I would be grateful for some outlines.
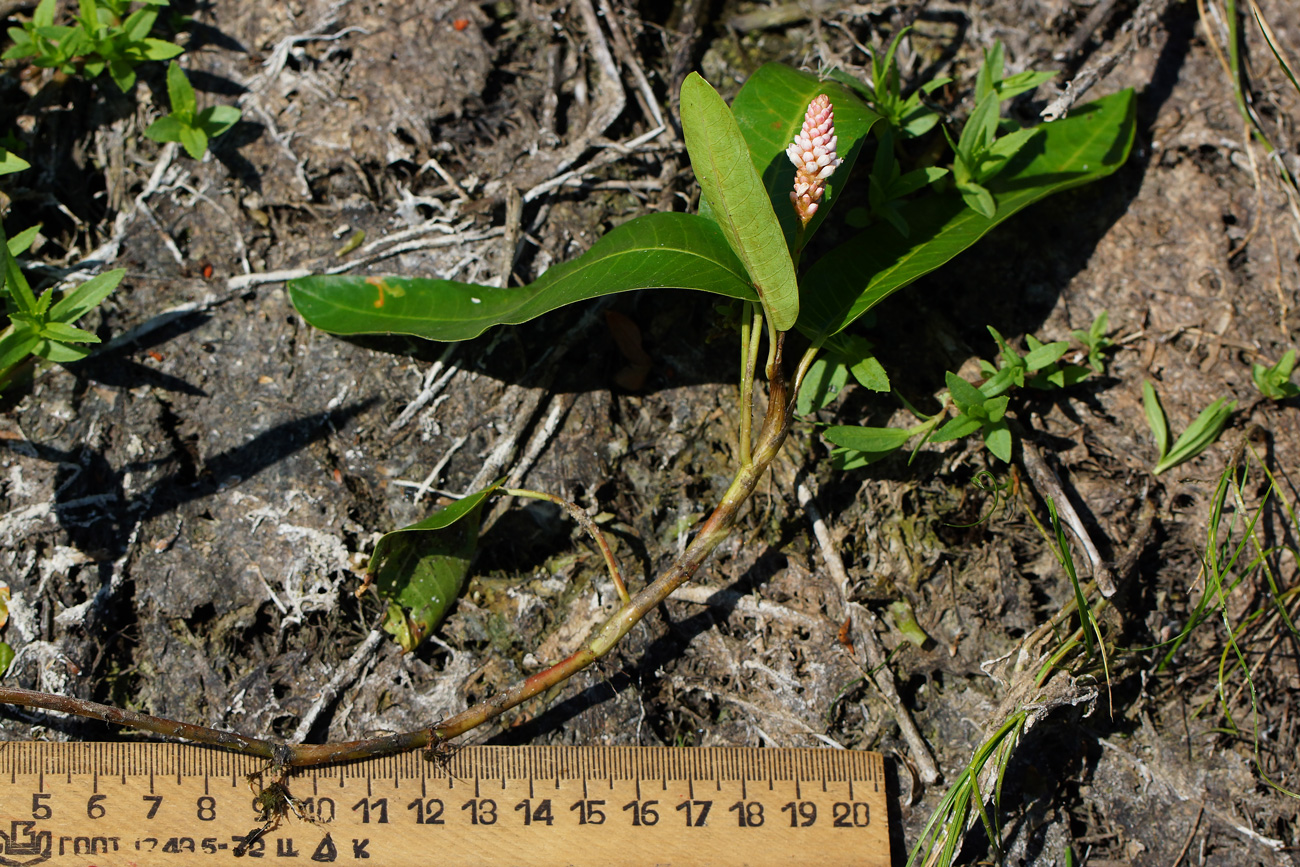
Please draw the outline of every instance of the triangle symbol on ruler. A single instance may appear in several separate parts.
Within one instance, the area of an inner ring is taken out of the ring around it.
[[[328,833],[317,847],[310,859],[315,862],[332,862],[336,860],[337,856],[337,850],[330,834]]]

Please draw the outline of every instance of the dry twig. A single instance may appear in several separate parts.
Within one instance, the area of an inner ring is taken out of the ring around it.
[[[828,571],[839,589],[845,615],[853,620],[855,643],[863,648],[867,667],[873,682],[890,707],[903,737],[911,750],[922,780],[928,785],[936,783],[941,775],[930,749],[897,691],[892,670],[888,666],[887,654],[876,635],[876,617],[869,609],[851,600],[851,582],[834,542],[815,502],[813,494],[805,482],[798,482],[796,487],[798,500],[811,522]]]
[[[821,620],[783,605],[751,597],[726,588],[706,585],[691,584],[683,587],[674,593],[673,599],[694,604],[705,605],[710,607],[732,609],[744,616],[755,618],[766,618],[787,623],[810,630],[822,628],[825,624]]]
[[[1117,593],[1114,574],[1099,552],[1085,526],[1062,487],[1058,477],[1044,460],[1036,445],[1023,435],[1021,441],[1023,459],[1027,472],[1042,497],[1053,501],[1060,516],[1082,545],[1091,566],[1091,573],[1102,595],[1108,599]]]
[[[344,666],[337,670],[326,686],[322,689],[314,702],[301,719],[293,735],[293,740],[301,742],[307,738],[320,716],[335,700],[340,693],[359,678],[362,671],[378,650],[385,638],[385,633],[377,629],[371,629],[361,646],[355,651]]]
[[[1128,61],[1136,51],[1139,40],[1155,25],[1173,0],[1143,0],[1139,6],[1121,28],[1115,39],[1115,44],[1107,51],[1091,59],[1039,115],[1048,121],[1064,118],[1074,104],[1117,66]]]

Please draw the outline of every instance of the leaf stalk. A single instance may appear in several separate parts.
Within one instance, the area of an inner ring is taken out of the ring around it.
[[[763,317],[761,306],[747,301],[742,311],[741,331],[742,369],[740,387],[739,456],[741,466],[745,466],[751,464],[752,427],[753,421],[753,392],[758,354],[761,343]]]

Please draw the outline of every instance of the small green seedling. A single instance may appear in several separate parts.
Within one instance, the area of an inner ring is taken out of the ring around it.
[[[160,142],[179,142],[193,159],[200,160],[207,149],[210,139],[224,134],[240,120],[242,112],[234,106],[216,105],[198,111],[195,92],[184,72],[175,60],[169,64],[166,80],[171,109],[171,113],[158,119],[145,130],[145,136]]]
[[[993,326],[986,326],[998,346],[1001,363],[999,367],[981,358],[980,366],[986,380],[980,391],[991,396],[1003,394],[1013,386],[1042,389],[1063,388],[1076,384],[1088,375],[1090,369],[1077,365],[1060,365],[1059,362],[1070,346],[1067,340],[1044,344],[1032,335],[1025,336],[1029,351],[1023,358]]]
[[[909,236],[910,228],[901,210],[907,199],[922,188],[939,180],[948,174],[948,169],[932,166],[923,166],[903,173],[894,149],[894,137],[891,127],[884,127],[880,137],[871,175],[869,179],[869,202],[871,215],[878,219],[883,218],[893,225],[904,238]]]
[[[1167,420],[1158,396],[1150,381],[1143,381],[1143,398],[1146,417],[1157,444],[1159,458],[1152,472],[1157,476],[1197,456],[1217,440],[1236,406],[1236,402],[1221,397],[1208,406],[1177,440],[1171,448],[1169,444],[1170,434]]]
[[[977,75],[974,98],[977,104],[991,93],[996,94],[999,100],[1004,101],[1034,90],[1057,75],[1053,72],[1037,72],[1027,69],[1008,78],[1003,78],[1004,62],[1004,49],[1001,41],[996,41],[992,48],[985,51],[985,61]]]
[[[1031,335],[1025,335],[1029,351],[1023,356],[992,326],[986,326],[999,348],[1000,367],[981,358],[980,365],[985,381],[977,387],[950,372],[946,374],[950,394],[941,397],[946,404],[950,399],[958,414],[941,427],[942,413],[927,418],[908,403],[907,408],[921,420],[917,425],[903,429],[838,426],[828,428],[823,435],[833,444],[832,459],[837,469],[855,469],[884,459],[916,436],[925,436],[923,441],[946,442],[981,431],[988,449],[996,456],[1009,463],[1012,443],[1011,433],[1004,419],[1009,400],[1007,393],[1014,387],[1029,387],[1046,390],[1069,387],[1084,379],[1091,371],[1087,367],[1060,363],[1069,346],[1068,340],[1045,344]]]
[[[55,292],[49,289],[39,296],[34,294],[15,257],[31,245],[40,229],[38,225],[7,241],[0,227],[0,266],[3,270],[3,283],[0,294],[4,301],[9,324],[0,334],[0,389],[9,384],[29,357],[35,356],[59,363],[78,361],[90,353],[84,344],[99,344],[100,340],[95,334],[73,326],[75,322],[96,306],[114,290],[125,274],[123,269],[106,272],[81,284],[55,301]]]
[[[1277,401],[1285,400],[1300,395],[1300,387],[1291,381],[1296,359],[1296,349],[1289,349],[1276,364],[1268,366],[1257,363],[1252,366],[1252,377],[1259,391],[1267,398]]]
[[[159,7],[168,6],[167,0],[148,0],[134,12],[129,12],[130,0],[79,0],[79,14],[72,25],[55,25],[56,0],[41,0],[29,22],[8,31],[13,44],[3,55],[4,59],[35,58],[31,61],[36,66],[56,69],[68,75],[82,73],[90,80],[107,71],[122,92],[128,92],[135,84],[137,66],[146,61],[163,61],[177,56],[185,50],[179,45],[149,36],[157,19]]]
[[[1100,375],[1105,373],[1105,358],[1103,354],[1116,344],[1107,336],[1108,324],[1108,312],[1103,310],[1096,318],[1088,331],[1076,330],[1072,331],[1072,336],[1081,343],[1087,352],[1088,362],[1094,373]]]
[[[1000,102],[1034,88],[1052,77],[1051,73],[1023,72],[1009,79],[1002,79],[1003,53],[1002,45],[999,41],[985,56],[985,61],[977,77],[976,104],[957,141],[953,142],[946,130],[954,155],[952,173],[958,191],[967,205],[980,214],[992,219],[998,207],[986,185],[1004,169],[1009,162],[1035,134],[1035,128],[1019,129],[1015,124],[1000,118]]]
[[[932,442],[947,442],[980,432],[987,448],[996,456],[1005,462],[1011,462],[1012,436],[1005,415],[1010,398],[1004,394],[996,395],[985,391],[991,381],[978,388],[950,371],[945,376],[952,401],[958,412],[956,416],[937,430],[931,437]]]
[[[940,118],[940,113],[921,99],[951,82],[951,78],[941,77],[930,80],[904,99],[902,95],[901,76],[895,56],[901,41],[912,30],[908,26],[897,33],[883,57],[877,52],[872,55],[872,82],[868,85],[839,70],[831,71],[830,77],[848,86],[866,100],[880,115],[889,128],[905,138],[916,138],[928,133],[936,126]]]

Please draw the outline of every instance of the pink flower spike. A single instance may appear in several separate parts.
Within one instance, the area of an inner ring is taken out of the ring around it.
[[[801,130],[786,151],[788,157],[797,169],[791,200],[797,214],[805,227],[814,215],[824,191],[824,183],[843,162],[836,154],[837,137],[833,126],[833,107],[827,94],[819,94],[808,106]]]

